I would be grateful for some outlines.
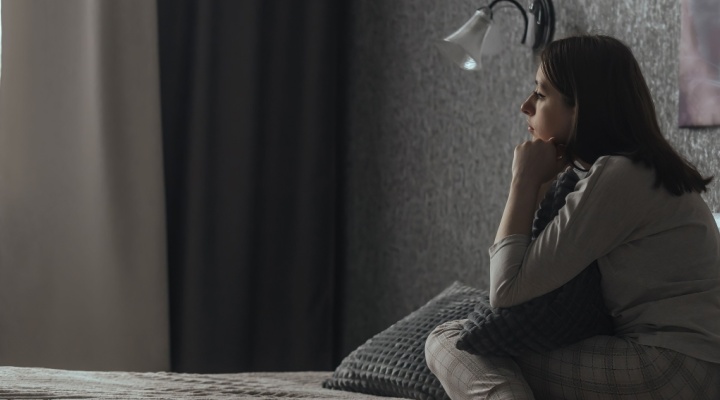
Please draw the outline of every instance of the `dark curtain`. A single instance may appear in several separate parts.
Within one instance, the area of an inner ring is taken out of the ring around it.
[[[158,0],[162,109],[166,185],[171,326],[171,354],[173,371],[207,373],[253,371],[332,370],[337,358],[341,281],[342,185],[343,55],[347,4],[333,0]]]

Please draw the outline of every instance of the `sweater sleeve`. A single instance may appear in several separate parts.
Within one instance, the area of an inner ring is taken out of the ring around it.
[[[511,235],[502,239],[490,247],[490,300],[493,307],[508,307],[520,304],[558,288],[572,279],[592,262],[630,239],[633,232],[641,223],[647,213],[647,202],[652,200],[654,173],[652,169],[637,165],[625,157],[613,156],[598,159],[585,178],[578,182],[574,191],[567,196],[565,205],[537,238],[532,243],[527,235]]]

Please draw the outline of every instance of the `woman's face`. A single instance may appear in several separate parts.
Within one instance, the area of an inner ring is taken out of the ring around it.
[[[525,101],[521,106],[521,112],[527,116],[528,129],[533,136],[546,141],[553,137],[558,144],[566,144],[572,129],[575,112],[574,107],[571,107],[566,104],[561,93],[555,89],[546,77],[541,68],[538,68],[536,75],[536,86],[534,91]]]

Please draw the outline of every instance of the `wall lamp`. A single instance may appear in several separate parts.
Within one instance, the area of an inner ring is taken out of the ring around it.
[[[531,0],[527,12],[516,0],[494,0],[487,6],[479,8],[471,18],[456,31],[438,43],[440,50],[453,62],[466,70],[479,70],[481,66],[481,54],[491,54],[497,44],[490,34],[493,20],[493,10],[499,2],[510,2],[521,12],[525,26],[521,44],[525,44],[529,29],[528,12],[533,20],[530,31],[533,41],[532,46],[533,52],[541,49],[552,40],[554,32],[554,10],[551,0]]]

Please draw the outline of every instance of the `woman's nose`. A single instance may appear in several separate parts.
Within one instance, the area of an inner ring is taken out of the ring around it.
[[[534,112],[534,104],[532,104],[532,102],[533,96],[531,95],[522,103],[520,108],[521,112],[525,114],[531,116]]]

